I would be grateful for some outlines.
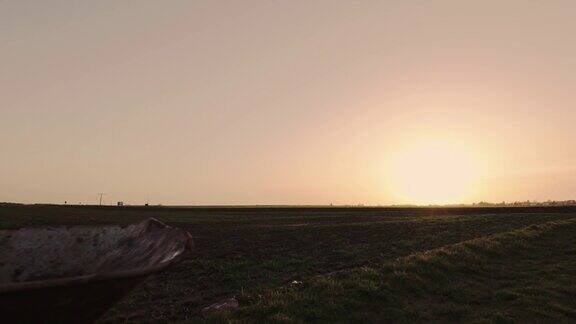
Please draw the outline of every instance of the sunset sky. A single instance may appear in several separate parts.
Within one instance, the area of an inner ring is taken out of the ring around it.
[[[354,1],[247,1],[60,1],[0,0],[0,202],[97,203],[98,192],[106,192],[105,202],[181,204],[335,204],[455,203],[479,201],[576,199],[576,0],[544,0],[442,1],[438,0]]]

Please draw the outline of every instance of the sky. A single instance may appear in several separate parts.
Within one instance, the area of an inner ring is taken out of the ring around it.
[[[476,201],[576,199],[576,41],[576,2],[569,0],[506,0],[286,1],[170,1],[66,1],[0,0],[0,201],[94,204],[103,191],[105,203],[200,205],[225,204],[339,204],[464,203]]]

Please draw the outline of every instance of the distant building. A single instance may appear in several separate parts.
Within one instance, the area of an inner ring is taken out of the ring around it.
[[[125,204],[121,201],[119,201],[118,203],[117,201],[117,206],[122,206]]]

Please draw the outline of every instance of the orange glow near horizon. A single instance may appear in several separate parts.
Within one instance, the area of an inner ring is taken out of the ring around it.
[[[478,185],[481,179],[483,169],[475,155],[466,148],[447,141],[429,141],[411,145],[397,151],[391,158],[388,169],[389,181],[389,190],[401,201],[412,204],[442,204],[461,203],[473,199],[478,190]]]
[[[576,83],[576,42],[571,42],[576,25],[576,1],[454,1],[438,0],[416,1],[260,1],[34,1],[0,1],[0,72],[0,202],[99,204],[99,192],[105,192],[104,204],[222,205],[329,205],[464,204],[478,202],[576,200]]]

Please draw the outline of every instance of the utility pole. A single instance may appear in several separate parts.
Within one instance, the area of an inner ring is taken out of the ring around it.
[[[102,199],[105,194],[106,193],[99,193],[99,204],[101,207],[102,203]]]

